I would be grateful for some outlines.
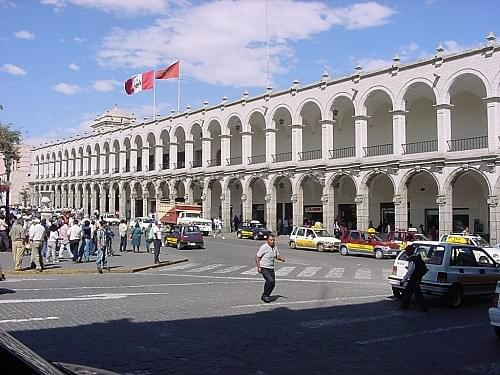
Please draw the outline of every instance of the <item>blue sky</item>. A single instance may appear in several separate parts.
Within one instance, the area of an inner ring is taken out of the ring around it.
[[[217,1],[159,0],[0,0],[0,106],[0,121],[22,129],[29,143],[33,144],[67,137],[86,132],[96,115],[116,105],[140,118],[152,116],[152,90],[129,96],[124,93],[123,82],[131,76],[154,68],[163,68],[181,58],[181,111],[188,105],[199,108],[205,99],[211,104],[219,103],[224,95],[235,101],[246,89],[252,96],[264,92],[267,82],[265,15],[266,0]],[[396,52],[404,63],[431,56],[440,42],[450,53],[482,45],[488,33],[500,34],[498,19],[500,4],[497,0],[470,1],[466,0],[306,1],[268,0],[268,9],[272,85],[274,90],[287,89],[295,78],[304,84],[318,81],[325,69],[334,77],[351,73],[359,61],[365,71],[389,65]],[[157,81],[157,111],[164,116],[177,107],[177,80]]]

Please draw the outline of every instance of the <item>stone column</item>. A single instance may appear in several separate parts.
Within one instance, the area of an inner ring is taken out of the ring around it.
[[[160,215],[159,214],[160,202],[162,198],[162,192],[161,188],[157,188],[156,193],[156,207],[155,214],[156,220],[160,220],[162,218],[158,216]]]
[[[229,135],[224,135],[224,134],[220,136],[221,138],[221,167],[223,167],[223,168],[227,166],[227,160],[230,156],[230,142],[231,136]]]
[[[212,159],[211,150],[211,146],[212,138],[207,137],[203,137],[202,140],[202,157],[201,164],[202,162],[202,167],[208,166],[208,165],[207,161]]]
[[[243,221],[250,221],[252,218],[252,192],[250,188],[246,195],[244,191],[242,195],[241,194],[242,208],[242,213]]]
[[[402,144],[406,144],[406,114],[409,112],[405,110],[392,110],[393,118],[393,153],[395,156],[399,156],[403,154]]]
[[[276,194],[266,194],[265,199],[266,204],[265,208],[266,216],[266,224],[268,229],[276,233],[277,235],[276,220],[277,222],[276,215]]]
[[[177,167],[177,153],[178,143],[172,142],[170,144],[170,163],[171,169],[173,169]]]
[[[302,152],[302,137],[303,129],[304,125],[300,124],[293,124],[292,126],[291,124],[292,130],[291,134],[292,138],[292,161],[297,162],[300,160],[299,153]]]
[[[323,222],[324,228],[331,232],[332,232],[333,226],[335,219],[335,211],[334,190],[331,184],[329,185],[325,185],[323,189],[323,194],[321,200],[323,204]]]
[[[451,233],[453,228],[453,216],[452,195],[450,194],[448,195],[438,195],[436,198],[436,203],[438,204],[439,212],[439,232],[438,236],[444,234]]]
[[[108,192],[103,188],[100,189],[100,194],[99,199],[100,197],[99,208],[99,214],[101,215],[106,212],[107,212],[106,208],[106,204],[108,196]]]
[[[203,217],[206,219],[211,219],[211,198],[210,200],[211,193],[209,188],[208,191],[203,193],[201,196],[202,202],[202,207]]]
[[[395,227],[399,229],[408,229],[408,218],[407,199],[406,194],[398,194],[393,197],[393,199],[395,210]]]
[[[133,173],[137,172],[137,158],[138,150],[136,149],[130,149],[130,171]]]
[[[330,120],[320,120],[319,123],[322,129],[322,159],[327,161],[330,157],[329,151],[334,149],[334,144],[333,136],[334,132],[334,126],[337,120]]]
[[[90,213],[89,211],[89,215],[93,214],[97,207],[97,198],[95,189],[92,189],[91,187],[91,195],[90,199],[91,209],[90,207],[91,211]]]
[[[252,131],[249,131],[245,132],[241,132],[242,140],[241,147],[242,145],[242,153],[241,151],[242,159],[242,165],[249,165],[249,158],[254,155],[252,155],[252,137],[254,133]]]
[[[81,201],[82,205],[81,205],[84,210],[85,214],[88,216],[90,216],[91,213],[88,212],[89,200],[89,196],[88,191],[87,191],[84,186],[83,193],[83,201]]]
[[[143,216],[148,217],[149,215],[149,193],[143,190],[143,195],[142,193],[143,200],[142,198],[143,208]]]
[[[230,191],[227,191],[224,195],[224,192],[220,197],[222,208],[222,218],[224,227],[223,231],[226,233],[229,233],[231,229],[230,205],[231,201],[230,196]]]
[[[126,158],[127,154],[126,150],[121,150],[119,153],[118,158],[119,156],[119,164],[117,173],[121,173],[125,172],[126,164]]]
[[[76,208],[74,202],[74,193],[72,189],[69,189],[68,196],[68,208]]]
[[[125,219],[127,218],[126,211],[126,206],[127,208],[126,201],[126,192],[124,188],[120,188],[119,199],[119,211],[120,219]]]
[[[92,154],[91,156],[90,154],[91,162],[91,174],[95,174],[97,169],[98,169],[98,160],[99,156],[97,155]]]
[[[449,150],[447,141],[451,139],[451,110],[454,105],[448,104],[437,104],[435,106],[437,113],[437,123],[438,145],[438,151],[441,153],[445,153]],[[441,226],[440,229],[440,233],[446,233],[441,231]]]
[[[301,193],[292,194],[291,198],[293,209],[293,226],[302,226],[303,224],[303,203],[302,192],[299,192]]]
[[[193,152],[194,144],[193,140],[187,140],[184,142],[185,148],[185,162],[186,168],[190,168],[192,167],[191,165],[194,159],[193,156]]]
[[[365,156],[364,149],[367,145],[367,125],[369,116],[361,115],[353,116],[355,121],[355,149],[357,158],[362,158]],[[358,229],[363,230],[359,226]]]
[[[132,191],[130,197],[131,216],[131,217],[133,220],[136,216],[136,205],[137,193],[134,191]]]
[[[109,164],[107,167],[106,162],[106,154],[103,149],[103,151],[99,156],[99,173],[102,174],[104,173],[107,168],[109,172]]]
[[[498,125],[500,106],[500,97],[491,97],[485,99],[487,106],[488,130],[488,148],[490,152],[494,152],[497,150],[498,140]]]
[[[61,206],[64,207],[69,207],[68,196],[68,192],[67,190],[63,188],[62,193],[62,199]]]
[[[273,121],[275,125],[275,128],[266,128],[265,131],[266,137],[265,141],[266,145],[266,163],[271,164],[269,163],[273,163],[273,160],[272,155],[276,154],[276,133],[277,131],[276,126],[276,122],[274,119]]]
[[[119,157],[116,152],[112,151],[109,154],[109,158],[108,173],[112,174],[115,167],[116,159],[118,157]]]
[[[161,145],[155,145],[155,163],[156,165],[154,167],[155,170],[160,171],[162,170],[163,156],[163,146]]]
[[[142,162],[142,171],[144,172],[148,172],[149,170],[149,147],[145,146],[142,149],[142,156],[141,154]]]
[[[368,217],[369,217],[368,194],[365,194],[361,195],[357,195],[355,198],[356,207],[357,211],[357,229],[360,230],[367,230],[369,222]]]
[[[109,196],[108,194],[109,200],[109,212],[113,214],[116,212],[116,207],[115,209],[116,201],[116,194],[115,190],[111,184],[111,186],[109,190]]]
[[[489,222],[490,244],[494,244],[498,243],[500,239],[500,235],[499,230],[500,232],[499,218],[500,218],[498,205],[499,201],[499,197],[495,195],[491,195],[493,196],[488,196],[487,202],[489,207]]]

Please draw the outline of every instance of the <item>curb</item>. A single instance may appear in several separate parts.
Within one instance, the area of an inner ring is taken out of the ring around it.
[[[82,274],[95,274],[97,271],[93,268],[91,269],[45,269],[43,272],[39,273],[32,269],[27,269],[23,271],[4,270],[4,274],[7,276],[34,275],[40,275],[38,276],[49,275],[59,275]],[[132,268],[111,268],[108,273],[135,273],[143,271],[150,269],[158,268],[188,261],[188,258],[178,260],[170,261],[163,261],[158,264],[154,264],[140,267]]]

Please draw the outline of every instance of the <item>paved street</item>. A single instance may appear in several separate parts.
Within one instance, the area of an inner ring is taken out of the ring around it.
[[[399,311],[397,302],[387,298],[392,294],[386,280],[393,261],[287,249],[285,237],[277,241],[287,262],[278,264],[275,302],[265,305],[259,299],[263,285],[262,277],[255,272],[254,258],[259,242],[231,238],[225,241],[208,238],[205,250],[166,250],[173,256],[190,258],[188,262],[134,274],[13,276],[0,286],[6,289],[0,296],[0,326],[47,358],[58,361],[86,364],[128,374],[351,374],[423,373],[460,374],[500,374],[499,342],[494,335],[487,317],[488,301],[474,300],[457,310],[449,309],[437,300],[432,300],[430,314]]]

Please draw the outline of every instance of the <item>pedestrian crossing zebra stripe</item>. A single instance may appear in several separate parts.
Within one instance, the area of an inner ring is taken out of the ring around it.
[[[223,264],[211,264],[213,265],[209,265],[198,268],[193,269],[186,271],[189,272],[202,272],[214,269],[225,265]]]
[[[246,275],[256,275],[258,274],[257,269],[258,268],[254,267],[252,269],[242,272],[241,273],[241,274]]]
[[[296,269],[296,267],[290,266],[286,267],[283,267],[274,272],[277,277],[278,276],[286,276],[292,272],[292,271]]]
[[[372,273],[370,269],[358,269],[354,277],[356,279],[360,279],[367,280],[372,278]]]
[[[227,273],[233,272],[247,267],[247,266],[236,265],[236,266],[229,267],[224,269],[214,271],[214,273],[222,274]]]
[[[298,277],[311,277],[315,275],[322,267],[306,267],[303,271],[298,274]]]
[[[342,278],[343,275],[345,270],[344,268],[333,268],[329,270],[329,271],[325,276],[325,278]]]
[[[167,268],[164,269],[168,271],[173,270],[183,270],[188,268],[192,268],[201,265],[198,263],[183,263],[176,265],[167,267]]]

